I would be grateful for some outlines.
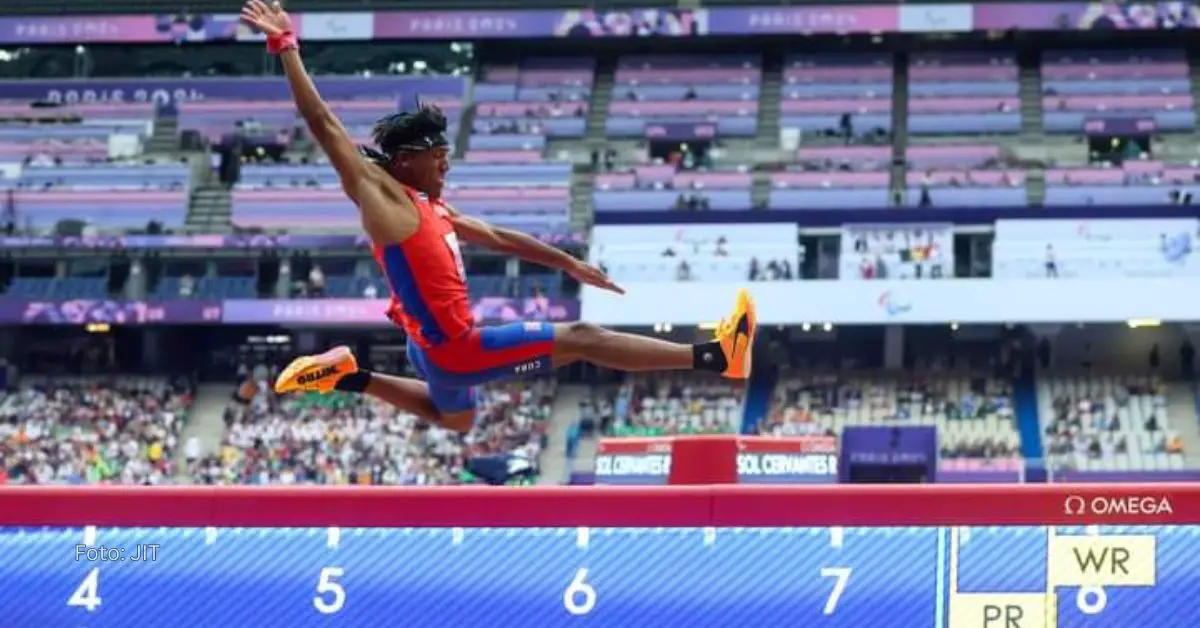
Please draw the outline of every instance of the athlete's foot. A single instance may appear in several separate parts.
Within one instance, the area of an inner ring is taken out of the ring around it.
[[[358,370],[356,358],[348,347],[340,346],[321,354],[301,357],[294,360],[281,372],[274,385],[275,393],[282,394],[295,391],[314,391],[323,394],[333,391],[339,379]]]
[[[726,367],[722,374],[725,377],[733,379],[748,379],[751,372],[752,351],[757,327],[756,311],[754,302],[747,290],[741,289],[738,293],[734,310],[731,316],[721,322],[716,331],[716,338],[724,355]]]

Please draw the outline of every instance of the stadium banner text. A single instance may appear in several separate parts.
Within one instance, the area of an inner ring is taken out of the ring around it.
[[[129,235],[125,236],[81,236],[30,237],[18,236],[0,237],[0,249],[6,250],[37,249],[108,250],[115,249],[144,250],[194,249],[213,250],[244,249],[367,249],[370,240],[364,235],[340,234],[293,234],[289,235],[247,234],[228,235],[180,235],[158,236]],[[555,244],[582,244],[587,241],[584,233],[530,233],[544,242]]]
[[[1052,2],[1048,3],[970,3],[883,5],[823,5],[784,7],[760,6],[686,9],[682,8],[444,11],[300,12],[292,14],[292,22],[302,39],[317,41],[365,41],[375,39],[484,39],[540,37],[569,39],[647,37],[694,37],[731,35],[965,32],[991,30],[1159,30],[1196,28],[1197,14],[1179,3],[1133,4],[1082,2]],[[262,35],[241,24],[236,13],[106,16],[37,16],[0,18],[0,44],[168,43],[236,41],[262,41]]]
[[[836,439],[829,436],[802,436],[778,438],[739,437],[738,474],[740,483],[762,484],[836,483],[838,478],[837,451]],[[595,483],[600,484],[644,485],[651,484],[666,484],[671,464],[671,437],[651,437],[647,438],[608,438],[600,440],[595,460]]]
[[[281,77],[230,78],[190,77],[144,77],[136,78],[0,80],[0,92],[8,100],[35,100],[64,105],[87,105],[97,103],[133,103],[166,106],[206,100],[239,100],[290,101],[291,95],[286,80]],[[436,102],[446,99],[462,99],[466,92],[466,81],[461,77],[359,76],[318,76],[314,81],[324,97],[331,100],[394,99],[399,104],[412,102],[419,98]],[[94,113],[90,117],[103,117]]]
[[[738,289],[748,287],[757,301],[759,322],[772,325],[811,324],[905,324],[1104,323],[1143,320],[1170,322],[1200,321],[1200,299],[1189,298],[1200,291],[1200,279],[954,279],[932,280],[847,280],[716,283],[659,282],[622,284],[627,294],[617,295],[586,286],[582,290],[582,319],[602,325],[711,324],[727,311]]]
[[[139,325],[162,324],[211,324],[354,325],[391,326],[385,314],[390,302],[386,299],[257,299],[214,301],[184,300],[160,301],[112,301],[100,300],[32,301],[0,298],[0,324],[84,325],[89,324]],[[531,320],[546,321],[574,321],[579,317],[579,302],[565,299],[484,297],[473,300],[472,311],[477,322],[491,324]]]

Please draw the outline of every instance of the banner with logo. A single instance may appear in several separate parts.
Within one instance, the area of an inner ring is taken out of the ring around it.
[[[563,38],[695,37],[711,35],[834,34],[898,32],[968,32],[974,30],[1163,30],[1196,28],[1200,23],[1200,13],[1193,3],[1167,1],[1138,3],[1093,2],[867,5],[756,6],[689,9],[675,8],[536,10],[329,12],[290,14],[301,38],[313,41],[364,41],[374,39],[432,39]],[[185,43],[228,41],[260,41],[262,36],[240,23],[236,14],[180,14],[116,16],[37,16],[0,18],[0,44]]]
[[[223,303],[222,323],[238,324],[346,324],[385,325],[391,323],[384,317],[390,301],[383,299],[325,299],[291,300],[250,299],[246,300],[228,300]],[[483,323],[495,323],[525,321],[570,321],[579,319],[579,302],[569,300],[533,299],[516,299],[500,297],[486,297],[474,300],[472,311],[477,321]]]
[[[218,324],[357,325],[387,326],[393,324],[384,316],[389,303],[384,299],[241,300],[211,301],[176,300],[166,301],[120,301],[98,300],[38,301],[2,298],[0,302],[0,324],[42,324],[75,325],[98,323],[134,325],[161,324]],[[475,300],[471,309],[478,323],[489,324],[523,321],[571,321],[579,319],[579,305],[577,301],[562,299],[516,299],[500,297],[486,297]]]
[[[838,478],[837,447],[835,438],[824,436],[779,438],[761,437],[739,437],[738,469],[739,482],[765,484],[836,483]],[[658,438],[606,438],[599,442],[595,462],[595,484],[625,484],[629,485],[666,484],[670,470],[672,437]]]
[[[1200,14],[1194,2],[1165,1],[1128,3],[1116,2],[1069,2],[976,4],[973,9],[973,26],[975,30],[1092,30],[1103,31],[1126,30],[1158,30],[1191,29],[1200,25]]]
[[[343,234],[309,235],[298,234],[286,235],[186,235],[152,236],[129,235],[125,236],[16,236],[0,237],[0,249],[9,250],[32,249],[96,249],[101,250],[124,249],[155,250],[160,249],[266,249],[289,248],[315,249],[364,248],[369,245],[369,239],[364,235]],[[530,233],[546,243],[561,244],[582,244],[587,241],[584,233]]]
[[[9,100],[38,100],[62,104],[120,102],[171,104],[188,101],[213,100],[292,100],[285,78],[276,77],[219,78],[168,78],[0,80],[0,95]],[[460,98],[465,94],[466,79],[459,77],[413,77],[391,76],[370,77],[328,76],[314,79],[323,97],[332,100],[349,100],[373,97],[394,97],[399,102],[413,102],[417,96],[428,98],[440,96]]]
[[[696,284],[665,282],[622,284],[627,294],[619,295],[584,286],[582,293],[582,319],[602,325],[630,325],[645,326],[661,323],[706,325],[728,315],[738,289],[749,288],[757,302],[758,322],[765,324],[902,324],[1097,323],[1147,319],[1168,322],[1200,322],[1200,291],[1200,278],[1190,279],[969,279],[890,280],[831,280]]]
[[[0,323],[48,324],[53,325],[79,325],[104,323],[122,325],[217,323],[221,321],[221,303],[213,301],[165,301],[161,302],[90,300],[84,299],[54,302],[44,301],[25,301],[4,298],[0,300]]]

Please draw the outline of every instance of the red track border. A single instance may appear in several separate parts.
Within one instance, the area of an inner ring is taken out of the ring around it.
[[[473,487],[94,487],[0,487],[0,526],[36,526],[321,527],[705,527],[955,525],[1200,524],[1200,484],[1054,485],[785,486],[563,487],[507,488]]]

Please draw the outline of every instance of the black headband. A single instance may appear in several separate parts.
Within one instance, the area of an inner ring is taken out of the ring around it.
[[[392,154],[367,146],[359,146],[359,151],[364,157],[378,165],[387,167],[397,154],[409,152],[419,152],[436,148],[449,147],[449,142],[444,133],[438,133],[433,135],[428,135],[398,146]]]

